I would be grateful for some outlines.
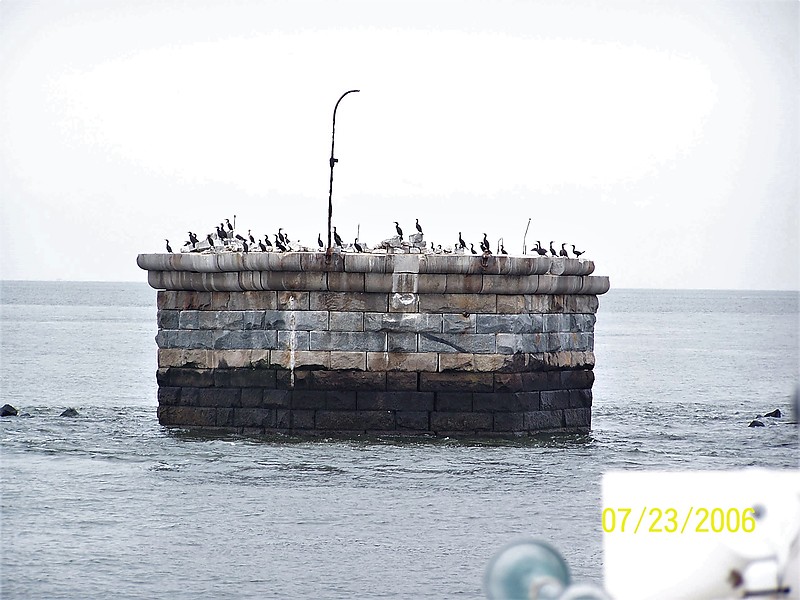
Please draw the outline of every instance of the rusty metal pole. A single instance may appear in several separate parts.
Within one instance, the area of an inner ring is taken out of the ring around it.
[[[331,155],[329,160],[330,168],[330,180],[329,193],[328,216],[328,225],[327,248],[328,255],[332,250],[332,196],[333,174],[334,165],[339,161],[334,156],[335,128],[336,112],[341,101],[346,95],[354,92],[358,92],[361,90],[349,90],[340,97],[335,106],[333,113]]]

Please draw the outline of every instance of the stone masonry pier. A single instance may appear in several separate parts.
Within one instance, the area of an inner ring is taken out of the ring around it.
[[[610,289],[608,277],[593,276],[593,262],[566,258],[412,254],[237,253],[224,252],[215,254],[142,254],[137,261],[158,293],[158,415],[160,424],[246,433],[282,432],[303,435],[358,434],[430,434],[456,436],[512,436],[544,431],[586,431],[590,428],[594,358],[593,333],[599,295]]]

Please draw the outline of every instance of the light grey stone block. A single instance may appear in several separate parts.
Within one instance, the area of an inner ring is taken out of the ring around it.
[[[341,332],[319,331],[310,331],[309,345],[311,350],[362,351],[386,351],[386,334],[381,332]]]
[[[301,310],[293,311],[286,310],[284,311],[264,311],[264,328],[267,329],[304,331],[317,330],[328,330],[328,311],[305,311]]]
[[[282,350],[289,350],[293,348],[296,350],[310,350],[309,339],[309,332],[301,330],[290,331],[281,330],[277,332],[277,349]]]
[[[328,291],[357,292],[365,292],[365,273],[345,273],[329,272],[327,275]]]
[[[419,274],[417,281],[417,289],[418,293],[446,293],[446,275],[442,274]]]
[[[405,313],[414,313],[419,312],[419,295],[412,293],[393,293],[389,295],[389,312],[394,313],[398,312]]]
[[[205,329],[230,330],[239,330],[243,328],[243,321],[244,311],[220,311],[215,310],[211,311],[201,311],[198,318],[199,329]]]
[[[418,336],[416,333],[406,332],[391,332],[387,334],[387,352],[416,352],[418,348]]]
[[[392,288],[393,278],[393,274],[375,273],[365,273],[364,286],[364,291],[370,293],[386,293],[390,292]]]
[[[544,314],[543,317],[543,332],[548,333],[558,333],[561,329],[561,314]]]
[[[166,310],[162,309],[157,311],[157,324],[160,329],[179,329],[179,323],[180,311],[176,310]]]
[[[359,332],[364,330],[364,313],[353,311],[344,312],[338,311],[330,311],[329,316],[329,325],[328,329],[331,331],[348,331]]]
[[[461,334],[443,333],[439,334],[429,333],[419,333],[418,347],[420,352],[438,352],[485,353],[494,353],[496,347],[494,334]]]
[[[244,330],[260,329],[264,329],[264,311],[250,310],[246,311],[243,311],[243,321],[242,326]]]
[[[199,329],[199,317],[200,311],[192,310],[180,311],[179,322],[179,329],[187,329],[194,330]]]
[[[548,348],[548,334],[522,334],[498,333],[496,336],[496,350],[498,354],[533,353],[546,352]]]
[[[543,324],[542,315],[527,314],[523,313],[521,314],[483,314],[477,315],[476,328],[477,326],[477,333],[541,333],[543,329]]]
[[[473,314],[442,314],[442,333],[477,333],[477,315]]]
[[[277,343],[277,331],[250,330],[250,331],[239,330],[233,331],[213,331],[213,349],[272,349],[276,347]]]
[[[414,273],[400,273],[396,272],[392,274],[392,285],[391,289],[392,293],[411,293],[416,294],[418,291],[418,275]]]
[[[441,332],[442,326],[442,315],[426,313],[364,313],[364,331],[409,332]]]

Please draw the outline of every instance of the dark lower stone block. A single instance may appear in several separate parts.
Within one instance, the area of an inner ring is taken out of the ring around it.
[[[433,410],[434,406],[434,392],[384,391],[359,391],[357,394],[357,408],[360,410],[387,410],[426,411]]]
[[[158,399],[159,405],[178,405],[179,403],[181,388],[179,387],[169,387],[166,386],[158,388]]]
[[[327,411],[317,411],[316,420],[316,428],[322,430],[337,431],[395,430],[395,414],[391,411]]]
[[[435,410],[445,412],[467,412],[472,411],[472,402],[473,394],[469,392],[435,392]]]
[[[450,391],[473,392],[488,392],[493,391],[493,377],[491,373],[449,372],[445,373],[420,373],[420,391]]]
[[[494,391],[499,392],[512,392],[539,391],[557,389],[561,388],[561,379],[558,371],[547,372],[543,371],[532,371],[534,372],[514,373],[493,373]]]
[[[473,393],[473,411],[480,412],[524,412],[540,410],[540,392],[536,391],[530,392],[490,393]]]
[[[582,389],[580,390],[569,390],[569,408],[590,408],[592,404],[592,389]]]
[[[549,391],[544,391],[540,392],[541,396],[541,410],[546,411],[551,411],[569,408],[569,392],[566,390],[553,390]]]
[[[330,390],[325,392],[326,409],[331,410],[355,410],[357,406],[357,392],[353,391],[334,390]]]
[[[157,369],[156,379],[159,386],[170,387],[209,387],[213,386],[214,381],[212,369],[199,369],[179,367],[169,367]]]
[[[396,421],[397,429],[420,431],[427,431],[429,428],[429,413],[426,411],[416,411],[398,410],[396,413]]]
[[[494,420],[493,425],[493,430],[496,432],[520,432],[525,431],[524,417],[524,413],[516,412],[498,412],[493,415]]]
[[[443,431],[491,431],[493,426],[493,417],[491,413],[457,412],[436,412],[431,413],[430,424],[431,429],[436,432]]]
[[[308,409],[313,410],[326,408],[326,392],[317,390],[296,390],[288,393],[291,397],[291,409]]]
[[[291,403],[291,392],[287,390],[278,390],[264,389],[262,393],[262,397],[261,408],[289,408]]]
[[[199,427],[212,427],[216,426],[216,408],[208,407],[178,406],[159,406],[157,413],[160,424],[166,426]]]
[[[280,430],[291,431],[291,411],[288,409],[276,409],[276,418],[275,427]]]
[[[260,388],[243,388],[241,391],[241,398],[240,403],[242,408],[257,408],[262,406],[263,390]]]
[[[241,388],[187,388],[182,388],[180,404],[182,406],[217,407],[223,408],[240,406],[241,392]]]
[[[294,389],[321,390],[371,390],[378,391],[386,389],[386,372],[380,372],[308,370],[310,371],[296,370],[295,375],[295,382]],[[288,371],[277,372],[277,388],[290,389],[290,375]]]
[[[542,410],[524,413],[524,429],[531,432],[535,431],[559,429],[563,428],[563,411],[559,410],[553,411],[545,411]]]
[[[588,429],[591,425],[591,408],[568,408],[563,411],[565,423],[567,427],[574,428]]]
[[[275,370],[267,369],[239,368],[219,368],[214,370],[214,386],[228,388],[233,387],[262,388],[275,388],[276,384],[276,375]]]
[[[234,408],[218,408],[216,412],[216,427],[234,427]]]
[[[577,370],[567,370],[561,371],[561,389],[588,389],[592,387],[594,380],[594,372],[590,369],[581,369]]]
[[[292,410],[292,429],[314,429],[315,423],[315,410]]]
[[[402,372],[390,371],[386,373],[386,387],[387,391],[416,391],[418,388],[418,373],[414,372]]]
[[[259,428],[270,427],[274,427],[276,420],[276,411],[273,409],[257,408],[235,408],[231,425],[238,427],[255,427]]]

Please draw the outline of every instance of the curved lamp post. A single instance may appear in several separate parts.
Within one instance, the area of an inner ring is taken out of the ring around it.
[[[329,193],[328,216],[328,229],[327,244],[328,252],[330,253],[332,249],[332,196],[333,174],[334,165],[339,161],[334,156],[335,128],[336,112],[341,101],[346,95],[354,92],[358,92],[361,90],[350,90],[341,95],[334,108],[333,116],[331,155],[329,160],[330,168],[330,182]]]

